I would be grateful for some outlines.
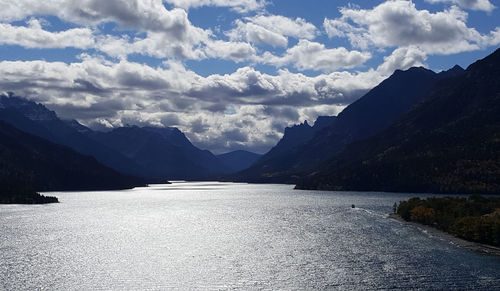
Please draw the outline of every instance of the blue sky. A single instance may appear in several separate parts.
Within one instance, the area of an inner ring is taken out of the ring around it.
[[[496,50],[500,43],[500,11],[491,0],[352,1],[234,0],[154,0],[107,1],[21,0],[16,1],[0,0],[3,9],[0,13],[0,91],[10,91],[45,104],[64,118],[75,119],[95,129],[107,129],[129,124],[179,127],[196,145],[219,153],[237,149],[265,152],[277,142],[286,126],[307,120],[311,123],[320,115],[334,115],[397,70],[421,65],[439,72],[457,64],[464,67]]]

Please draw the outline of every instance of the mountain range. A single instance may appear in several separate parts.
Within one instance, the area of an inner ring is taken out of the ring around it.
[[[106,132],[94,131],[75,120],[61,120],[54,111],[48,110],[45,106],[11,94],[10,96],[0,95],[0,119],[23,131],[45,139],[57,144],[65,145],[82,154],[91,156],[104,165],[126,174],[145,178],[164,179],[194,179],[230,173],[241,168],[240,162],[236,160],[234,166],[230,160],[218,158],[208,150],[202,150],[193,145],[181,131],[172,127],[145,127],[129,126],[116,128]]]
[[[248,168],[258,160],[262,155],[247,151],[243,150],[237,150],[223,154],[217,155],[217,159],[231,172],[238,172]]]
[[[0,119],[10,124],[20,130],[45,139],[54,143],[67,146],[79,153],[94,157],[101,163],[116,170],[126,174],[140,176],[143,171],[135,162],[110,148],[91,139],[84,134],[81,129],[75,129],[74,122],[67,122],[60,119],[55,112],[49,110],[43,105],[19,97],[2,95],[0,98]]]
[[[40,191],[71,190],[91,190],[124,189],[146,184],[142,179],[122,174],[97,162],[93,157],[82,155],[68,147],[53,143],[45,139],[23,132],[0,120],[0,192],[1,200],[7,200],[8,196],[19,197],[33,196],[32,190]]]
[[[212,176],[219,176],[243,169],[260,156],[249,152],[236,151],[224,154],[218,157],[207,150],[202,150],[193,145],[181,131],[176,128],[143,127],[131,126],[116,128],[107,132],[94,131],[75,120],[62,120],[55,113],[44,106],[12,94],[0,95],[0,138],[0,192],[3,196],[2,201],[25,201],[29,203],[47,201],[33,191],[120,189],[129,188],[157,182],[166,183],[168,179],[205,179]]]
[[[312,127],[305,123],[285,129],[284,135],[277,145],[267,153],[257,162],[249,168],[239,173],[232,175],[231,179],[239,181],[260,182],[276,182],[295,183],[305,174],[312,171],[328,158],[341,151],[348,145],[353,142],[367,138],[383,130],[425,98],[426,94],[440,81],[462,74],[463,68],[456,66],[448,71],[439,73],[420,67],[414,67],[404,71],[398,70],[392,75],[359,99],[345,108],[337,117],[320,117]]]
[[[230,171],[219,159],[209,151],[200,149],[196,147],[187,139],[183,133],[176,128],[163,128],[130,126],[118,128],[108,132],[103,132],[87,131],[86,135],[96,141],[109,147],[128,158],[144,169],[142,174],[149,177],[167,177],[170,179],[198,179],[209,176],[229,173]]]
[[[352,144],[340,153],[332,157],[297,183],[297,188],[306,189],[414,192],[454,193],[500,193],[500,49],[489,56],[471,65],[461,74],[441,81],[426,94],[420,103],[386,129],[372,137]]]
[[[125,126],[105,132],[95,131],[74,120],[63,120],[43,105],[9,94],[0,96],[0,188],[11,190],[20,185],[39,190],[123,189],[154,182],[164,182],[168,179],[215,179],[230,181],[296,183],[299,189],[424,192],[447,193],[500,193],[500,65],[500,50],[471,65],[465,70],[458,66],[439,73],[418,66],[404,71],[399,70],[335,116],[319,116],[312,126],[306,121],[298,125],[287,127],[281,140],[267,154],[261,155],[241,150],[219,155],[197,148],[178,128]]]

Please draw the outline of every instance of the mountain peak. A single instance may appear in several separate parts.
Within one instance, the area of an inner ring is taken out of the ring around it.
[[[430,73],[435,74],[435,72],[422,66],[417,66],[419,67],[411,67],[405,70],[397,69],[393,74],[393,76],[404,75],[405,75],[408,73]]]
[[[67,124],[74,129],[81,133],[84,133],[92,131],[87,127],[78,122],[77,120],[73,119],[71,120],[65,120],[66,124]]]
[[[457,65],[454,66],[448,70],[440,72],[439,75],[442,78],[446,78],[458,76],[464,73],[465,71],[461,66]]]
[[[0,108],[13,108],[17,110],[21,113],[26,117],[32,120],[37,121],[44,121],[57,120],[58,118],[55,112],[48,109],[42,104],[19,97],[12,94],[7,95],[0,95]]]
[[[144,130],[158,134],[169,141],[171,143],[177,146],[181,146],[182,147],[187,146],[191,147],[192,145],[190,141],[187,138],[184,133],[177,128],[175,127],[158,127],[151,126],[147,127],[143,127]]]
[[[287,127],[287,129],[305,128],[309,128],[312,127],[308,124],[307,120],[303,120],[305,121],[303,123],[292,125],[294,126]]]

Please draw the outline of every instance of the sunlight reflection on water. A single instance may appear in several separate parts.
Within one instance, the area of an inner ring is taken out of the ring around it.
[[[50,193],[59,197],[61,203],[49,205],[0,205],[0,289],[10,290],[25,289],[196,289],[312,289],[339,288],[343,289],[400,288],[445,289],[485,289],[500,288],[500,258],[487,256],[461,249],[446,241],[426,235],[414,227],[402,224],[386,217],[394,203],[415,195],[409,194],[299,191],[288,185],[256,185],[207,182],[203,183],[189,183],[185,182],[119,191]]]

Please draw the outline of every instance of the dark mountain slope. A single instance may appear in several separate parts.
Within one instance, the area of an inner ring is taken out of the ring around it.
[[[217,175],[230,172],[230,169],[214,155],[214,154],[207,150],[202,150],[193,145],[179,129],[172,127],[144,127],[142,128],[148,131],[158,133],[170,143],[180,148],[184,154],[189,160],[205,170],[205,176]]]
[[[154,177],[172,179],[191,179],[202,178],[214,174],[224,173],[227,171],[212,153],[208,151],[203,151],[193,146],[181,132],[176,129],[166,128],[142,128],[135,126],[130,127],[124,127],[115,129],[109,132],[93,132],[88,135],[94,139],[106,145],[131,159],[144,168],[148,175]]]
[[[59,145],[33,135],[21,131],[0,120],[0,187],[3,194],[5,189],[33,189],[39,191],[68,190],[92,190],[125,189],[145,184],[141,179],[121,174],[100,164],[92,157],[82,155],[65,146]]]
[[[1,95],[0,98],[0,119],[23,131],[30,133],[58,144],[65,145],[84,155],[89,155],[95,157],[99,162],[116,170],[124,173],[136,175],[141,175],[143,171],[137,164],[121,154],[89,138],[74,128],[74,126],[58,118],[55,112],[49,110],[43,105],[17,97]]]
[[[299,147],[303,145],[310,140],[319,129],[312,127],[305,120],[304,123],[290,127],[285,128],[284,134],[282,138],[275,147],[274,147],[267,153],[262,157],[261,161],[271,161],[275,158],[289,153],[295,148]]]
[[[149,127],[138,129],[127,128],[105,133],[95,132],[74,120],[64,121],[58,118],[56,114],[40,104],[11,95],[0,95],[0,118],[21,130],[49,140],[55,143],[68,146],[80,153],[92,156],[105,165],[124,173],[156,179],[170,177],[176,179],[190,179],[222,174],[230,172],[211,152],[196,148],[177,128],[161,128]]]
[[[422,100],[426,94],[438,81],[462,73],[461,67],[455,67],[451,70],[437,74],[432,71],[421,68],[411,68],[406,71],[396,71],[392,76],[385,80],[354,103],[345,108],[331,124],[317,129],[313,133],[304,131],[297,134],[301,139],[285,151],[280,151],[279,155],[274,154],[274,148],[260,160],[249,169],[241,173],[236,179],[257,182],[295,182],[299,176],[316,167],[327,159],[345,148],[345,146],[355,141],[369,137],[384,129]],[[275,147],[280,149],[280,143]]]
[[[45,127],[30,119],[26,117],[15,108],[0,108],[0,120],[10,124],[15,127],[27,133],[41,137],[48,140],[54,140],[55,138]]]
[[[259,159],[263,156],[261,155],[247,151],[241,150],[238,150],[222,154],[216,156],[224,165],[227,168],[232,172],[237,172],[245,169],[249,167]]]
[[[449,74],[437,74],[430,70],[420,67],[415,67],[404,71],[398,70],[391,76],[355,102],[348,106],[339,114],[335,124],[318,134],[302,148],[297,162],[299,170],[313,167],[324,161],[325,157],[329,157],[345,148],[345,146],[355,141],[367,138],[386,128],[393,122],[421,101],[427,93],[440,80]]]
[[[404,116],[385,131],[365,141],[355,143],[326,163],[315,173],[298,183],[297,188],[306,189],[419,192],[450,193],[500,193],[500,49],[491,55],[469,66],[465,73],[453,78],[442,81],[429,93],[424,102]]]
[[[304,123],[285,128],[284,134],[281,140],[270,151],[265,154],[249,168],[225,178],[228,180],[244,181],[255,182],[289,182],[290,178],[288,174],[293,172],[294,164],[296,162],[297,150],[314,137],[316,133],[333,124],[336,120],[335,116],[331,117],[323,116],[317,119],[314,126],[310,126],[306,120]]]

